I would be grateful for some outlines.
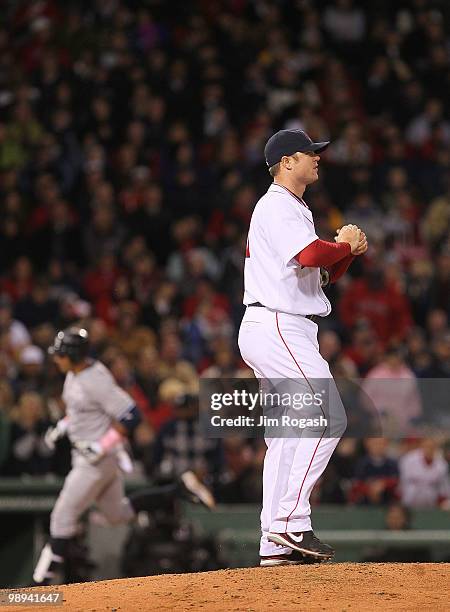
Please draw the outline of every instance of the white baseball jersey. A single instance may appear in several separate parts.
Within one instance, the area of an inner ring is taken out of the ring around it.
[[[119,420],[135,402],[130,395],[118,386],[109,370],[100,361],[94,361],[92,365],[77,374],[70,372],[66,375],[62,396],[66,406],[66,412],[69,419],[68,434],[71,442],[84,441],[98,441],[109,428],[113,420]]]
[[[271,310],[292,314],[327,316],[331,311],[331,305],[320,285],[320,268],[301,267],[294,257],[306,247],[317,239],[312,214],[306,204],[281,185],[273,183],[257,203],[252,215],[248,237],[244,274],[244,304],[248,305],[255,302],[259,302]]]

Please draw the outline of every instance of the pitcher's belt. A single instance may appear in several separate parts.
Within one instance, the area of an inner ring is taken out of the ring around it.
[[[262,307],[264,308],[265,306],[259,302],[255,302],[250,304],[249,303],[248,307]],[[314,321],[316,317],[316,315],[300,315],[312,321]]]

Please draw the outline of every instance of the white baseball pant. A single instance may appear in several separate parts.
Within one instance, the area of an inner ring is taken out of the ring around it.
[[[242,357],[259,379],[301,379],[301,385],[313,385],[315,381],[327,379],[329,383],[330,397],[330,412],[333,417],[333,436],[325,435],[323,429],[316,434],[301,437],[266,438],[267,449],[263,469],[263,503],[261,515],[261,536],[260,554],[266,556],[291,552],[289,549],[268,541],[267,533],[299,532],[311,530],[311,510],[309,500],[312,489],[324,470],[346,427],[345,411],[330,372],[328,364],[320,354],[317,336],[318,324],[302,316],[276,312],[262,307],[248,307],[241,323],[238,342]]]

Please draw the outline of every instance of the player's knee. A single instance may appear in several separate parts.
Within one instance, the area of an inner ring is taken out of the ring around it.
[[[117,525],[123,522],[124,522],[124,520],[121,514],[117,512],[106,512],[108,513],[103,513],[104,517],[110,525]]]

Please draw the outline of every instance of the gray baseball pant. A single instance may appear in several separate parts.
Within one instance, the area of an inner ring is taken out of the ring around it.
[[[135,513],[129,501],[124,492],[123,476],[114,454],[107,455],[94,465],[90,464],[80,453],[73,452],[73,467],[67,476],[51,515],[50,524],[50,533],[53,538],[70,538],[76,535],[79,517],[94,503],[110,524],[128,522],[134,518]]]

